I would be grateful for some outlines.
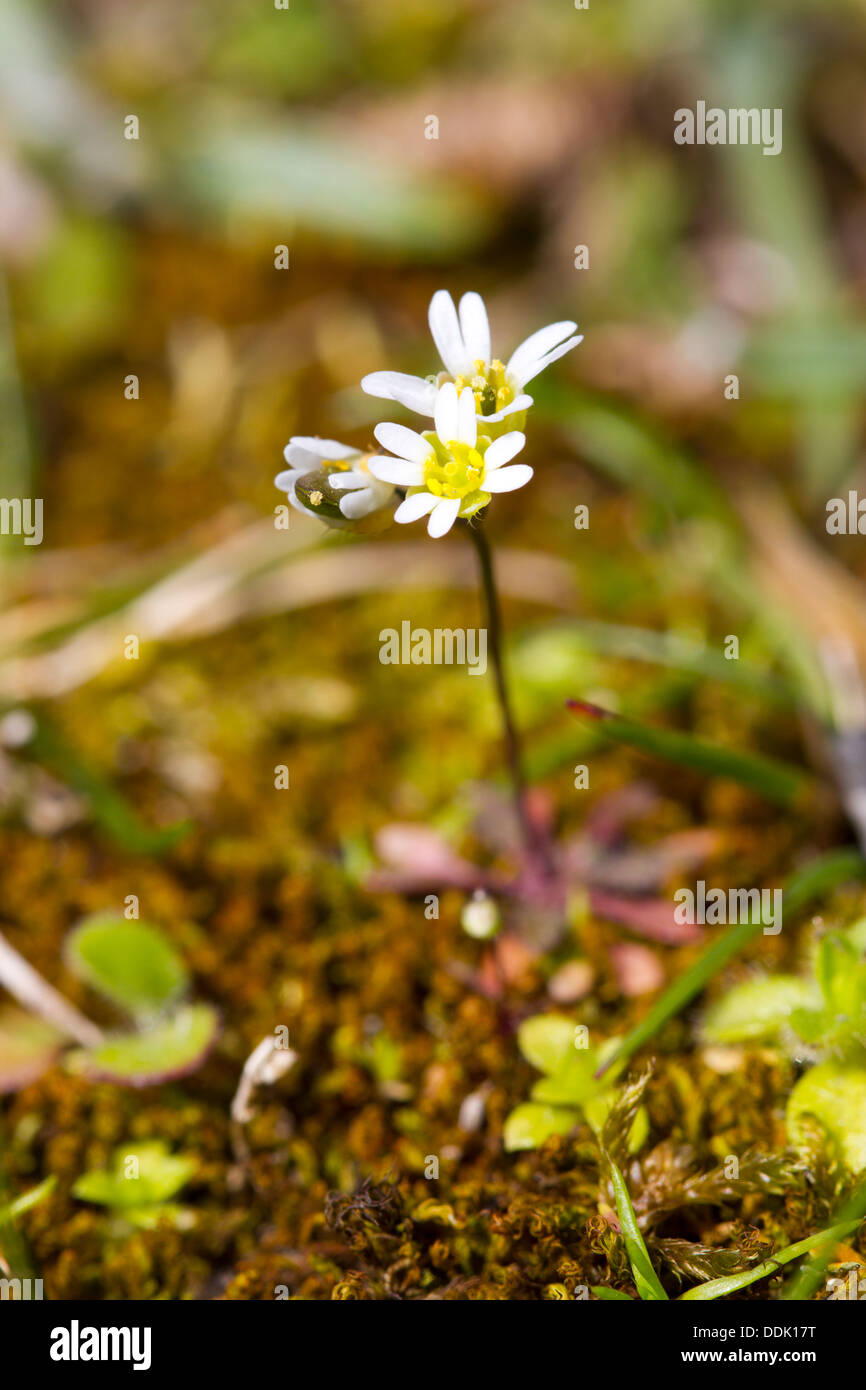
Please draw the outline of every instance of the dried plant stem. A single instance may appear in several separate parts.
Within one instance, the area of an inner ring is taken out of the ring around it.
[[[468,534],[475,548],[478,559],[488,627],[488,645],[493,667],[495,685],[502,718],[506,758],[520,830],[529,856],[546,877],[553,873],[548,846],[543,835],[531,820],[526,801],[526,784],[520,740],[513,714],[505,670],[503,652],[503,627],[491,551],[482,524],[467,524]]]
[[[103,1032],[72,1005],[40,975],[0,933],[0,984],[27,1009],[36,1014],[68,1037],[87,1047],[98,1046],[103,1040]]]

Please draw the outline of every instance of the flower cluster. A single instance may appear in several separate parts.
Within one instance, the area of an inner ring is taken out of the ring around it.
[[[444,369],[429,380],[387,370],[365,376],[360,385],[370,395],[395,401],[431,420],[433,426],[419,433],[396,423],[380,423],[374,432],[377,442],[392,455],[366,454],[336,441],[295,436],[285,449],[287,468],[274,480],[297,509],[311,513],[333,526],[351,526],[390,512],[398,488],[406,491],[392,517],[401,524],[427,517],[430,537],[445,536],[459,516],[467,519],[486,506],[494,493],[519,489],[533,477],[532,467],[511,462],[524,446],[526,412],[533,402],[524,387],[547,366],[583,340],[570,320],[553,324],[534,333],[517,348],[506,363],[492,356],[490,327],[483,299],[476,293],[464,294],[457,309],[449,292],[440,289],[431,300],[428,323]]]

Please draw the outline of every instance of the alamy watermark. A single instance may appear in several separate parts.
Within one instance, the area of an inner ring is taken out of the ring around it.
[[[462,665],[467,667],[469,675],[483,675],[487,669],[487,629],[438,629],[413,628],[409,620],[404,620],[399,631],[393,628],[384,629],[379,632],[379,659],[382,664],[427,665]]]
[[[0,535],[6,536],[11,535],[24,536],[24,545],[38,545],[42,543],[43,535],[43,499],[19,498],[0,498]]]
[[[705,101],[699,100],[694,108],[678,108],[674,114],[674,139],[677,144],[719,145],[730,144],[763,146],[763,155],[777,156],[782,150],[783,108],[728,108],[708,107]]]
[[[866,498],[861,498],[859,493],[853,489],[848,491],[847,497],[835,497],[828,500],[826,504],[827,518],[825,522],[827,534],[841,534],[862,535],[866,534]]]
[[[3,1277],[0,1281],[0,1301],[22,1301],[43,1300],[43,1279]]]
[[[731,925],[759,920],[763,925],[763,935],[778,935],[782,928],[782,889],[707,888],[705,881],[699,879],[694,888],[680,888],[674,892],[674,920],[679,924]]]

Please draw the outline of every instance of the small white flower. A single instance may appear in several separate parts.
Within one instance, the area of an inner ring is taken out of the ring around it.
[[[387,506],[393,496],[393,487],[377,479],[369,470],[370,455],[333,440],[294,436],[284,450],[284,456],[290,467],[275,477],[275,486],[286,492],[291,505],[301,512],[316,515],[333,525],[341,525],[340,515],[348,522],[358,521]],[[317,480],[330,492],[341,492],[346,495],[329,501],[322,490],[317,488]],[[299,481],[303,487],[303,496],[311,505],[307,505],[296,495]]]
[[[525,411],[534,402],[524,391],[525,386],[546,367],[582,341],[582,335],[575,335],[577,325],[572,321],[557,322],[535,332],[517,348],[506,363],[491,357],[491,336],[486,308],[482,296],[473,292],[463,294],[457,311],[450,293],[440,289],[433,296],[429,309],[430,329],[446,371],[435,380],[428,380],[403,373],[388,371],[375,372],[364,377],[361,384],[363,390],[373,396],[394,400],[423,415],[432,416],[438,387],[450,378],[460,392],[467,386],[473,391],[478,417],[487,425],[499,424],[510,415]]]
[[[473,390],[468,386],[459,392],[453,383],[447,383],[438,390],[433,407],[435,430],[420,434],[398,423],[381,423],[374,432],[378,441],[398,457],[372,457],[369,465],[374,477],[410,491],[395,513],[395,521],[406,524],[429,514],[428,534],[435,539],[447,533],[458,516],[469,517],[487,504],[494,493],[512,491],[525,485],[533,475],[532,468],[524,464],[508,465],[525,444],[525,434],[515,430],[494,440],[478,433]]]

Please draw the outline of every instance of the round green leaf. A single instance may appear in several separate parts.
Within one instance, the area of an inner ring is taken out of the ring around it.
[[[600,1062],[595,1049],[572,1049],[558,1070],[535,1083],[532,1089],[532,1098],[545,1104],[574,1105],[584,1104],[588,1100],[609,1088],[602,1082],[595,1079],[594,1073]]]
[[[195,1070],[203,1062],[215,1039],[218,1023],[216,1012],[208,1005],[198,1004],[184,1007],[147,1030],[138,1033],[113,1035],[96,1048],[80,1050],[70,1055],[68,1066],[92,1080],[102,1080],[130,1086],[148,1086],[181,1076]]]
[[[504,1147],[507,1152],[537,1148],[553,1135],[563,1135],[569,1133],[576,1123],[577,1117],[574,1111],[552,1106],[529,1103],[525,1103],[516,1107],[506,1119],[503,1132]]]
[[[789,1098],[786,1115],[788,1132],[793,1144],[803,1145],[805,1135],[801,1117],[808,1115],[816,1117],[837,1147],[841,1158],[851,1172],[858,1172],[866,1168],[866,1068],[830,1061],[815,1066],[805,1073],[795,1085]]]
[[[175,950],[159,930],[147,924],[106,915],[100,915],[84,921],[67,937],[65,951],[68,967],[81,979],[133,1016],[147,1015],[163,1008],[183,993],[188,984],[188,972]]]
[[[168,1201],[178,1193],[195,1172],[196,1164],[193,1158],[171,1154],[163,1140],[118,1146],[113,1157],[113,1167],[109,1170],[92,1170],[82,1175],[73,1186],[73,1194],[82,1200],[119,1209],[134,1208]]]
[[[705,1042],[727,1044],[758,1040],[774,1036],[789,1020],[794,1009],[814,1007],[820,1003],[820,995],[812,982],[795,976],[778,975],[751,979],[735,987],[711,1008],[704,1019],[702,1035]]]
[[[518,1029],[518,1045],[524,1057],[541,1071],[549,1075],[557,1072],[575,1050],[574,1045],[575,1024],[565,1016],[552,1014],[539,1014],[525,1020]]]

